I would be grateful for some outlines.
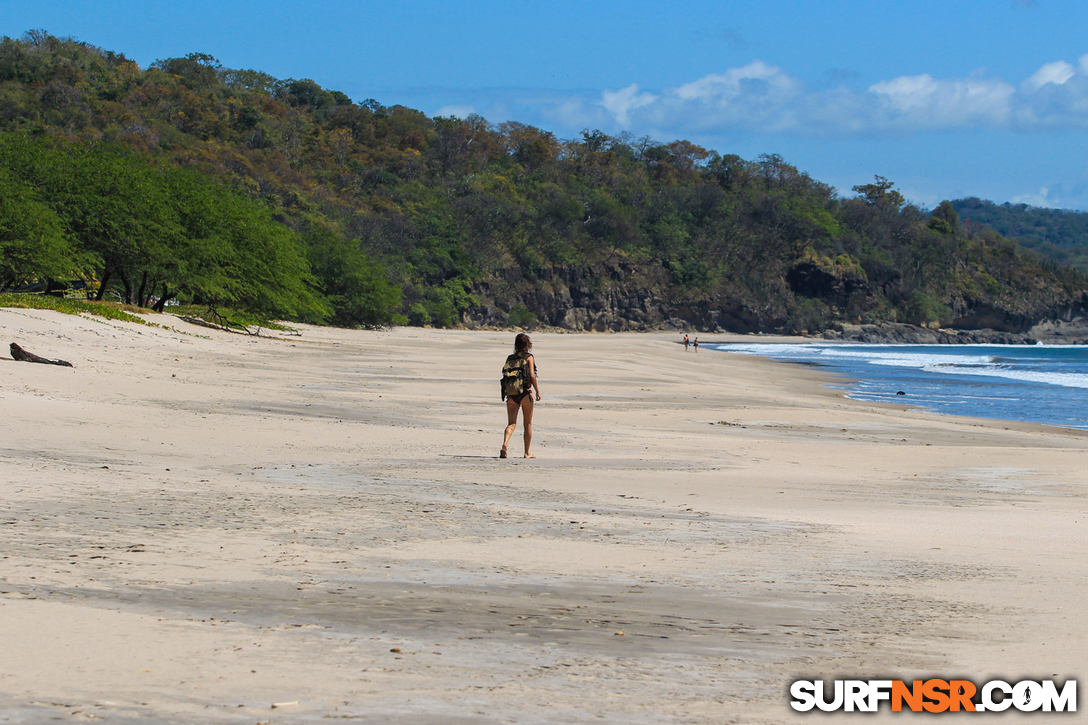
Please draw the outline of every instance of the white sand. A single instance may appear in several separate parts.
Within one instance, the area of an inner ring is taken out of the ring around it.
[[[366,332],[301,327],[301,336],[260,339],[192,327],[169,316],[148,317],[173,329],[0,308],[0,351],[12,341],[39,355],[73,361],[75,369],[0,360],[0,500],[0,722],[41,722],[51,718],[162,723],[327,722],[330,717],[366,723],[775,723],[794,720],[786,688],[796,677],[1074,677],[1085,669],[1088,437],[1076,431],[949,417],[843,399],[812,370],[710,351],[685,352],[674,334],[534,335],[544,397],[536,412],[535,460],[496,459],[506,418],[496,379],[513,334],[405,330]]]

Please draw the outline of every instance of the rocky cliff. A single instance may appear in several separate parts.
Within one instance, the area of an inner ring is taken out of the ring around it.
[[[478,284],[471,290],[478,303],[465,310],[461,322],[471,326],[507,326],[511,312],[521,305],[535,316],[536,324],[578,331],[606,332],[664,330],[714,332],[799,334],[852,342],[927,344],[1088,344],[1088,295],[1082,294],[1046,308],[1009,310],[994,304],[956,301],[957,316],[945,325],[920,326],[885,320],[855,325],[832,320],[824,329],[801,329],[787,311],[787,304],[754,304],[722,292],[706,294],[677,291],[662,267],[618,261],[595,268],[548,268],[531,277],[512,271],[509,276]],[[860,294],[871,304],[881,293],[860,281],[830,281],[834,295],[845,300]],[[813,286],[813,271],[803,269],[790,283],[803,292]]]
[[[553,268],[542,270],[533,278],[517,276],[476,284],[472,291],[479,303],[464,312],[463,323],[480,326],[504,325],[513,309],[521,304],[535,314],[540,324],[578,331],[643,331],[661,329],[748,332],[772,332],[786,323],[783,315],[762,314],[722,295],[679,294],[670,287],[667,272],[655,265],[639,266],[624,262],[614,262],[595,269],[575,268]]]

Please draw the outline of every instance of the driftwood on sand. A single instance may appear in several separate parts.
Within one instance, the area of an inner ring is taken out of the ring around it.
[[[10,344],[10,351],[12,358],[18,361],[22,361],[63,366],[73,367],[72,363],[62,360],[52,360],[44,358],[24,350],[14,342]]]
[[[259,337],[261,328],[257,327],[256,332],[251,331],[249,327],[241,325],[242,329],[235,329],[225,324],[217,324],[195,317],[178,315],[179,319],[192,324],[220,331],[238,334],[247,334]]]

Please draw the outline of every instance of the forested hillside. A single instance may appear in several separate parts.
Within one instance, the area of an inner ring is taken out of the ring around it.
[[[1082,212],[1034,207],[1024,204],[997,204],[975,198],[953,200],[953,206],[965,221],[993,229],[1042,257],[1052,259],[1088,273],[1088,213]]]
[[[692,325],[704,329],[815,331],[840,323],[897,321],[943,325],[1015,327],[1084,305],[1086,279],[1076,271],[1022,254],[993,230],[964,227],[951,203],[944,203],[931,215],[905,202],[892,183],[878,176],[847,200],[774,154],[750,160],[705,150],[687,141],[659,142],[587,131],[570,141],[519,123],[489,124],[484,118],[432,118],[408,108],[352,99],[305,79],[278,80],[258,71],[226,69],[207,54],[162,60],[143,70],[120,54],[37,32],[0,42],[0,283],[8,288],[37,278],[88,278],[101,296],[149,306],[170,299],[343,325],[412,324],[552,324],[578,329],[639,329]]]

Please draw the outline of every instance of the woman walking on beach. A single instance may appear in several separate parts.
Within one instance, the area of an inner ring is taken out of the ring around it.
[[[533,393],[537,402],[541,399],[537,377],[537,370],[532,352],[532,342],[527,334],[519,333],[515,340],[515,352],[508,357],[503,369],[502,396],[506,403],[508,418],[508,424],[504,433],[504,441],[500,453],[500,458],[508,458],[507,446],[516,428],[518,411],[524,411],[523,425],[524,437],[524,458],[535,458],[530,452],[532,433],[532,421],[534,406]]]

